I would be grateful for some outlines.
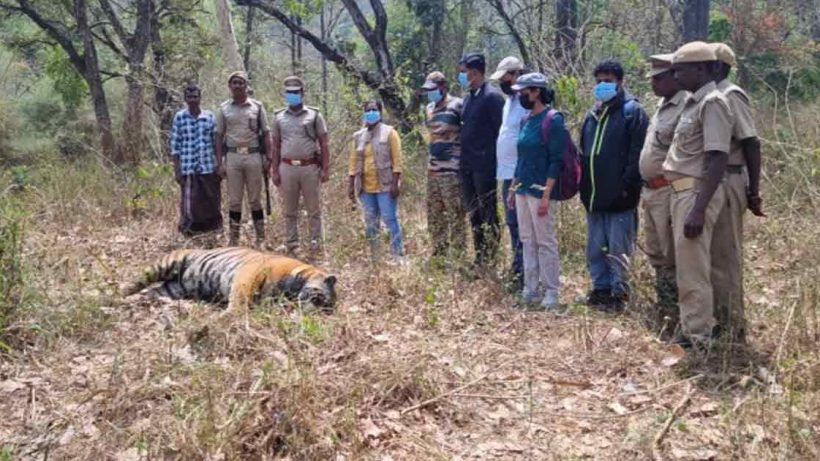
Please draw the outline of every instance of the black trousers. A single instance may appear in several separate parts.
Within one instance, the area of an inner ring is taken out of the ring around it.
[[[497,181],[495,175],[495,169],[480,170],[467,168],[463,168],[461,172],[464,201],[470,219],[476,256],[475,260],[476,264],[483,265],[491,264],[495,258],[499,244],[500,233],[497,203]]]

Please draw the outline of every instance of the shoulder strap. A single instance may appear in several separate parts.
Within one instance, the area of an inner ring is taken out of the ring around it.
[[[541,124],[541,129],[540,131],[542,143],[546,146],[548,143],[549,130],[552,122],[557,112],[556,110],[551,108],[548,111]]]
[[[622,113],[625,119],[630,119],[634,116],[636,103],[634,99],[626,100],[622,107]]]

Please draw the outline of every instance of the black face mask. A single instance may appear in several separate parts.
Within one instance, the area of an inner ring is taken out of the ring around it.
[[[512,95],[514,94],[514,90],[512,90],[512,82],[506,81],[501,81],[500,84],[500,88],[502,92],[508,95]]]
[[[528,96],[520,95],[519,96],[519,101],[522,107],[527,110],[531,110],[533,109],[535,104],[534,102],[530,100]]]

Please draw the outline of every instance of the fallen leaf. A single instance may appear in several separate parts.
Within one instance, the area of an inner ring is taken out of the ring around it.
[[[608,405],[608,408],[614,412],[619,415],[623,415],[628,413],[629,412],[624,406],[617,402],[613,402]]]
[[[0,393],[6,394],[10,394],[20,389],[25,389],[26,385],[18,381],[14,380],[7,380],[0,382]]]
[[[719,404],[715,402],[708,402],[692,410],[690,413],[694,415],[705,416],[709,416],[717,413],[719,408]]]
[[[716,459],[718,453],[716,450],[704,449],[686,450],[684,449],[674,448],[671,450],[672,458],[699,461],[706,461]]]

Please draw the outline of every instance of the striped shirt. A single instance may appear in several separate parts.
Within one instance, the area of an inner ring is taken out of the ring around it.
[[[170,141],[172,155],[179,157],[180,175],[203,174],[210,174],[216,170],[214,143],[215,117],[213,113],[203,109],[197,118],[193,117],[186,108],[176,113],[172,125]]]
[[[438,107],[435,102],[428,104],[426,112],[427,116],[427,127],[429,134],[429,162],[428,171],[433,174],[444,175],[454,175],[459,173],[461,150],[460,144],[461,116],[463,102],[461,98],[447,95],[445,103]]]

